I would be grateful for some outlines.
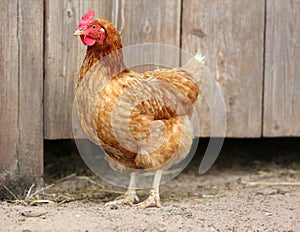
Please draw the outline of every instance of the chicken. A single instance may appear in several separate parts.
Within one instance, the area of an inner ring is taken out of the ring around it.
[[[127,192],[122,198],[108,203],[108,205],[119,205],[123,204],[134,205],[140,208],[153,207],[161,207],[159,192],[159,186],[162,172],[186,157],[192,144],[193,136],[193,130],[191,120],[194,106],[201,93],[199,86],[199,80],[194,79],[191,73],[196,72],[201,73],[203,69],[203,63],[193,59],[186,64],[185,69],[161,69],[139,73],[128,69],[124,63],[123,58],[121,38],[113,24],[103,19],[95,18],[95,13],[90,10],[82,18],[74,35],[80,36],[81,40],[88,48],[81,68],[77,85],[76,96],[78,120],[83,131],[90,140],[102,147],[106,154],[106,158],[112,168],[118,171],[131,173],[131,177]],[[139,169],[155,171],[153,185],[148,197],[145,201],[135,204],[138,200],[136,189],[137,174]]]

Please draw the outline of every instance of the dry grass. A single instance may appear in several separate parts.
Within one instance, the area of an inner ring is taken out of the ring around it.
[[[8,202],[15,204],[26,206],[45,204],[51,203],[62,204],[68,202],[81,200],[86,199],[93,201],[100,199],[110,198],[117,195],[125,193],[121,191],[107,189],[100,183],[92,179],[96,177],[82,176],[77,176],[75,172],[54,182],[41,188],[35,188],[35,184],[32,184],[29,189],[24,191],[26,193],[24,197],[19,197],[11,190],[7,186],[3,186],[6,191],[13,197],[13,200],[8,200]],[[74,178],[81,180],[84,180],[90,184],[90,188],[83,189],[69,190],[62,188],[57,187],[57,185],[71,179]]]

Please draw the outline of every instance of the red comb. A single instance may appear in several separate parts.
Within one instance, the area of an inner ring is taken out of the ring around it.
[[[94,18],[95,16],[95,12],[93,10],[89,10],[86,14],[82,16],[82,20],[89,20]]]
[[[79,24],[79,27],[81,27],[87,24],[88,22],[89,21],[95,17],[95,12],[93,10],[89,10],[86,14],[82,16],[82,19]]]

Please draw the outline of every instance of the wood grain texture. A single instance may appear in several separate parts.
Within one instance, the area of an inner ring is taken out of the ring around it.
[[[82,61],[85,55],[86,47],[83,45],[78,37],[74,37],[73,34],[83,14],[91,9],[95,10],[97,16],[111,20],[111,0],[89,0],[85,1],[77,0],[45,0],[45,8],[46,17],[45,27],[45,71],[44,94],[45,98],[44,117],[44,137],[50,139],[73,138],[72,127],[72,108],[74,96],[74,84],[77,81]]]
[[[208,64],[213,76],[220,85],[222,89],[226,106],[227,118],[227,128],[226,137],[259,137],[261,133],[262,97],[263,65],[264,9],[264,1],[254,1],[248,0],[236,1],[224,0],[226,1],[183,0],[182,31],[182,48],[185,50],[195,54],[199,51],[206,57],[206,64]],[[210,136],[210,120],[209,113],[204,109],[203,115],[206,115],[202,119],[201,136]]]
[[[1,115],[0,126],[1,130],[0,139],[0,179],[7,181],[21,177],[30,180],[39,179],[43,173],[43,106],[42,102],[43,98],[43,2],[31,0],[29,1],[11,1],[5,0],[0,3],[1,9],[4,9],[4,14],[0,14],[1,20],[5,24],[1,29],[1,49],[0,74],[1,84],[4,88],[4,92],[1,92],[1,102],[0,107]]]
[[[112,18],[112,22],[120,32],[124,46],[141,43],[164,43],[179,46],[180,40],[180,16],[181,4],[179,0],[173,1],[162,1],[158,0],[150,1],[144,0],[132,1],[116,0],[113,5]]]
[[[0,186],[2,181],[12,178],[18,171],[18,116],[18,101],[19,97],[18,74],[18,41],[17,37],[18,25],[17,15],[18,13],[17,0],[6,0],[0,2],[0,8],[1,10],[0,19],[3,24],[0,30],[0,79],[1,87],[0,110],[1,119],[0,122]],[[8,40],[6,35],[10,35]]]
[[[112,22],[121,34],[123,46],[138,45],[146,43],[168,44],[180,48],[180,26],[181,4],[180,0],[167,1],[155,0],[151,1],[143,0],[132,1],[116,0],[113,5],[112,18]],[[178,66],[180,61],[179,51],[174,51],[173,55],[165,52],[169,51],[167,47],[160,48],[153,46],[153,49],[147,49],[146,47],[144,53],[142,47],[140,47],[136,50],[135,55],[140,64],[138,67],[129,67],[136,71],[143,71],[152,70],[160,67],[160,64],[147,64],[152,57],[154,57],[153,61],[156,63],[165,64],[170,64],[171,67]]]
[[[300,136],[300,46],[300,0],[283,1],[277,0],[267,0],[266,46],[265,65],[264,111],[263,132],[263,136]]]
[[[43,173],[43,44],[44,6],[43,1],[29,0],[25,1],[19,0],[19,35],[18,33],[19,41],[19,159],[20,175],[25,176],[42,177]]]

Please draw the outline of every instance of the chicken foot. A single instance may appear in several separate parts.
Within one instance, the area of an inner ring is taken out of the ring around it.
[[[162,207],[161,202],[160,204],[159,187],[162,174],[163,171],[161,170],[157,170],[154,177],[153,184],[148,197],[146,200],[140,203],[136,204],[136,207],[141,209],[149,207],[158,207],[158,208]]]
[[[133,205],[141,209],[151,207],[158,207],[158,208],[162,207],[160,200],[159,191],[159,187],[162,174],[163,170],[159,170],[155,172],[154,178],[151,190],[150,190],[148,198],[142,202],[141,202],[137,204],[133,204],[139,201],[139,199],[136,193],[136,189],[137,173],[131,173],[130,181],[127,192],[122,196],[116,199],[105,204],[105,206],[110,206],[115,205],[122,206],[126,205],[133,206]]]
[[[119,197],[116,199],[105,204],[105,206],[110,206],[115,205],[122,206],[127,205],[131,206],[135,203],[139,201],[139,199],[136,193],[136,186],[137,178],[137,174],[138,173],[134,172],[132,174],[131,172],[130,180],[128,188],[126,192],[123,196]]]

